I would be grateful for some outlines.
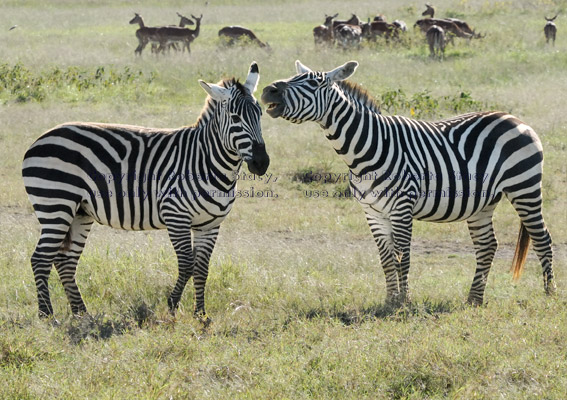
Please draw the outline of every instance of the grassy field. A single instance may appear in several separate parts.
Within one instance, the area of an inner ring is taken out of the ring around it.
[[[423,36],[411,28],[424,9],[423,2],[389,0],[377,2],[221,0],[205,2],[159,2],[3,0],[0,16],[0,382],[0,399],[169,399],[202,398],[299,399],[303,398],[490,399],[567,399],[567,163],[567,97],[565,20],[567,1],[535,0],[531,1],[437,0],[438,16],[463,18],[487,37],[449,46],[443,62],[429,59]],[[59,123],[76,120],[124,123],[158,127],[177,127],[194,123],[206,98],[196,80],[216,81],[232,75],[243,79],[252,60],[260,64],[260,89],[274,80],[293,75],[296,58],[313,68],[329,70],[353,58],[361,64],[352,80],[362,85],[384,105],[384,112],[436,119],[470,111],[497,108],[516,115],[538,131],[545,151],[544,212],[554,243],[558,296],[545,297],[540,267],[532,251],[520,282],[513,283],[509,271],[520,221],[506,201],[496,211],[495,226],[500,245],[489,279],[483,307],[473,308],[464,304],[474,272],[474,255],[465,224],[415,224],[410,277],[413,303],[397,309],[385,306],[385,284],[378,254],[359,206],[352,199],[308,198],[309,190],[345,191],[347,182],[301,182],[304,175],[348,172],[315,124],[294,125],[265,116],[261,122],[270,159],[271,182],[243,174],[238,188],[259,193],[253,198],[239,198],[222,229],[212,258],[207,290],[207,309],[214,321],[206,330],[192,318],[193,290],[188,285],[175,320],[168,315],[166,300],[176,277],[176,258],[165,231],[132,233],[94,226],[80,263],[77,279],[91,317],[74,319],[56,273],[49,279],[57,322],[38,321],[35,285],[29,259],[38,238],[38,224],[25,193],[21,177],[21,160],[26,149],[41,133]],[[403,19],[410,28],[401,43],[365,45],[359,50],[315,49],[310,31],[329,14],[338,12],[344,18],[355,12],[364,20],[381,12],[390,20]],[[141,57],[134,57],[136,27],[127,24],[137,11],[149,25],[176,24],[176,13],[203,15],[201,34],[192,47],[192,53],[155,57],[146,49]],[[250,26],[272,49],[271,53],[252,46],[229,48],[220,46],[216,32],[224,25]],[[558,38],[555,47],[544,45],[544,17],[557,14]]]

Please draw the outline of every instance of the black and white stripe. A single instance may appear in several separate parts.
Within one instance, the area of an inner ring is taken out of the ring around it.
[[[276,81],[263,90],[262,101],[269,105],[267,112],[274,118],[281,117],[295,123],[314,121],[321,125],[333,147],[349,167],[351,191],[363,207],[371,230],[379,249],[382,265],[386,276],[388,300],[406,299],[408,295],[408,273],[410,265],[410,247],[413,219],[436,222],[467,221],[476,252],[477,267],[468,301],[475,304],[482,304],[486,281],[497,247],[492,220],[494,209],[504,195],[509,199],[522,220],[514,266],[515,278],[521,273],[530,237],[542,265],[545,291],[551,294],[555,289],[552,265],[551,238],[543,220],[541,191],[543,158],[542,146],[535,132],[514,116],[498,112],[473,113],[437,122],[420,121],[398,116],[382,116],[369,97],[357,85],[343,81],[354,73],[359,63],[349,62],[329,72],[315,72],[296,61],[297,75],[286,80]]]
[[[167,229],[179,261],[179,278],[167,302],[171,311],[176,309],[187,281],[193,276],[195,289],[195,313],[205,318],[204,293],[210,255],[214,247],[220,224],[230,211],[235,198],[236,178],[243,161],[247,162],[250,172],[263,175],[269,164],[260,126],[261,109],[253,96],[259,77],[257,63],[252,63],[246,82],[242,84],[232,78],[217,84],[200,83],[209,96],[195,126],[164,130],[125,125],[93,123],[69,123],[58,126],[45,133],[26,152],[23,163],[23,176],[25,187],[41,226],[41,234],[31,261],[37,287],[40,317],[53,314],[47,282],[53,264],[56,268],[68,297],[73,314],[85,313],[86,309],[75,281],[76,267],[93,222],[128,230]]]

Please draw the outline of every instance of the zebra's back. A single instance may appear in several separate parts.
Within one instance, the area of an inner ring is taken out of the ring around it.
[[[353,182],[362,203],[387,212],[401,195],[413,200],[413,217],[420,220],[446,222],[465,220],[491,204],[498,202],[510,188],[524,185],[526,191],[540,186],[543,156],[540,140],[532,129],[513,116],[498,112],[472,113],[436,122],[418,121],[403,117],[381,117],[391,142],[389,151],[397,153],[397,164],[384,163],[386,166],[367,166],[361,176]],[[374,179],[363,179],[370,176]]]
[[[92,123],[67,123],[54,128],[44,134],[26,152],[23,163],[23,176],[26,190],[37,213],[48,203],[61,208],[61,218],[71,221],[75,212],[86,213],[100,223],[117,228],[132,230],[159,229],[165,227],[160,217],[158,204],[167,182],[168,172],[174,159],[175,138],[172,130],[158,130],[126,125],[116,125]]]

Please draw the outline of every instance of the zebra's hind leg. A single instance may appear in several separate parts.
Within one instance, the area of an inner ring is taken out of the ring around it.
[[[525,198],[515,198],[510,200],[521,219],[522,226],[521,230],[525,229],[533,243],[533,248],[541,264],[542,268],[544,284],[544,289],[547,294],[554,294],[556,291],[556,284],[554,279],[553,264],[553,260],[552,239],[544,221],[541,207],[542,203],[541,192],[538,188],[537,193],[533,193]],[[529,244],[525,243],[526,247]]]
[[[55,259],[54,263],[74,315],[86,314],[87,310],[82,298],[75,279],[75,275],[78,262],[83,250],[89,233],[93,223],[93,219],[89,216],[82,214],[78,214],[73,221],[63,246]]]
[[[194,315],[206,324],[210,323],[210,320],[205,311],[205,289],[209,266],[210,258],[214,248],[220,227],[217,227],[206,231],[194,230],[194,242],[195,264],[193,272],[193,280],[195,292],[195,302]]]
[[[171,242],[175,250],[178,262],[178,278],[174,287],[168,299],[168,306],[171,314],[175,314],[186,284],[193,274],[194,262],[194,256],[192,246],[192,236],[190,223],[185,220],[176,220],[175,216],[170,216],[166,218],[166,224]]]
[[[49,222],[54,222],[49,224],[46,218],[44,218],[44,223],[41,230],[40,237],[31,258],[31,264],[37,291],[38,307],[39,309],[38,314],[40,318],[45,318],[53,315],[53,309],[50,298],[48,281],[52,266],[56,257],[64,243],[70,225],[62,218],[52,218]]]
[[[469,232],[475,248],[477,265],[472,285],[468,296],[467,303],[475,305],[482,305],[488,275],[490,271],[497,248],[498,244],[494,231],[492,218],[495,206],[493,206],[482,211],[467,220]]]

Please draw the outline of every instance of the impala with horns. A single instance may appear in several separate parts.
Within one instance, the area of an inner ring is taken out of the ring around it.
[[[201,23],[203,15],[201,14],[200,18],[193,15],[191,16],[196,22],[196,27],[194,30],[182,27],[167,26],[158,28],[156,32],[156,35],[160,44],[157,52],[162,52],[172,43],[180,43],[183,49],[187,49],[187,52],[190,53],[190,44],[199,36]],[[182,17],[180,13],[177,14]]]

